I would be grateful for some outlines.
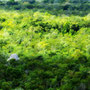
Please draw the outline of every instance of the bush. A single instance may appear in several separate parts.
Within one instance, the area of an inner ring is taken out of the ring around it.
[[[1,88],[3,88],[5,90],[9,90],[13,87],[11,87],[12,83],[10,82],[3,82],[1,86]]]

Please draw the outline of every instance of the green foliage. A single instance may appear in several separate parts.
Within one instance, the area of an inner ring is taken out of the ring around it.
[[[11,82],[3,82],[1,86],[1,88],[3,88],[5,90],[10,90],[11,88]]]
[[[0,30],[0,89],[5,90],[44,90],[79,90],[83,88],[85,90],[89,90],[90,88],[89,84],[90,80],[90,29],[90,15],[84,16],[85,17],[75,16],[68,16],[62,15],[64,16],[58,16],[52,15],[48,13],[44,13],[29,11],[10,11],[0,10],[0,24],[2,27]],[[7,60],[12,53],[17,53],[20,59],[16,62],[13,58],[9,61],[7,61]]]
[[[78,15],[83,16],[87,15],[90,11],[90,1],[88,0],[8,0],[8,1],[6,0],[2,1],[4,0],[0,1],[0,8],[10,10],[22,10],[33,9],[33,11],[38,11],[45,12],[45,11],[55,15],[59,15],[60,16],[64,14],[69,15]]]

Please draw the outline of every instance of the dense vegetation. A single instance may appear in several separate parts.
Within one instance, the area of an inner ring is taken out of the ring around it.
[[[70,16],[70,17],[65,15],[61,16],[57,16],[51,15],[47,13],[34,12],[29,10],[30,11],[10,11],[0,10],[0,90],[13,90],[11,89],[20,90],[90,90],[90,84],[89,86],[90,80],[90,15],[88,14],[89,15],[83,17],[77,16]],[[13,60],[7,61],[7,60],[12,53],[16,53],[19,56],[20,60],[18,61]]]
[[[90,0],[0,0],[0,90],[90,90],[90,13]],[[8,58],[14,53],[18,55],[19,59],[19,60],[12,59],[8,61]]]
[[[87,15],[90,11],[90,0],[1,0],[0,4],[0,8],[4,9],[8,9],[12,10],[10,9],[18,10],[33,9],[33,11],[48,12],[55,15],[59,15],[59,16],[63,14],[70,15],[76,15],[83,16]]]

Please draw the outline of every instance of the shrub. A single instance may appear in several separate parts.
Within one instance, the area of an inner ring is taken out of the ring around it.
[[[9,90],[13,87],[11,87],[12,83],[10,82],[3,82],[1,86],[1,88],[3,88],[5,90]]]

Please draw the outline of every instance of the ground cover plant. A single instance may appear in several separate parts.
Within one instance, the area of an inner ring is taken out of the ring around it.
[[[90,38],[90,16],[89,14],[83,17],[77,16],[65,16],[67,15],[58,16],[52,15],[48,13],[33,12],[32,10],[22,11],[12,11],[0,10],[0,90],[90,90]],[[11,54],[14,54],[12,53],[16,53],[20,59],[16,61],[13,59],[9,61],[7,61]]]

